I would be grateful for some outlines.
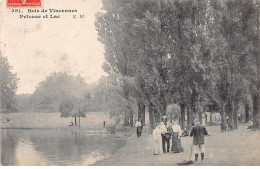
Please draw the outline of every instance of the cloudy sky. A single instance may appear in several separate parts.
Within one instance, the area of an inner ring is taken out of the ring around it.
[[[94,25],[95,17],[95,13],[101,10],[102,4],[101,0],[42,0],[42,7],[37,9],[41,10],[42,8],[47,9],[77,9],[78,11],[77,15],[85,15],[86,19],[73,19],[72,15],[76,13],[61,14],[61,19],[20,19],[19,16],[22,13],[12,13],[10,8],[6,8],[6,0],[0,0],[0,6],[1,16],[0,20],[1,26],[1,34],[0,38],[1,42],[1,49],[4,55],[8,57],[10,63],[13,67],[13,71],[17,73],[19,80],[17,93],[33,93],[37,84],[46,78],[46,76],[55,71],[65,71],[70,74],[76,75],[79,74],[84,77],[87,83],[96,82],[101,76],[105,74],[101,67],[104,60],[104,47],[97,39],[97,33]],[[32,15],[27,12],[27,8],[23,8],[23,15]],[[34,15],[43,15],[40,13],[34,13]]]

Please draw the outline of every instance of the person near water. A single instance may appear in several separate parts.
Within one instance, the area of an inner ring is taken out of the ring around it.
[[[162,138],[161,133],[160,124],[157,124],[155,129],[153,131],[153,154],[156,155],[160,155],[162,152]]]
[[[137,137],[139,138],[141,135],[142,130],[142,126],[140,121],[136,121],[135,127],[136,125],[137,129]]]
[[[191,137],[193,137],[193,148],[195,155],[195,163],[197,162],[199,154],[200,152],[201,158],[201,162],[203,162],[205,153],[205,147],[204,136],[207,135],[208,135],[208,133],[205,127],[206,126],[201,125],[198,119],[195,120],[195,124],[192,128],[190,134]]]
[[[181,143],[180,137],[181,135],[182,134],[180,125],[178,124],[176,120],[174,120],[172,128],[173,132],[172,141],[172,147],[171,151],[174,153],[179,153],[184,151],[182,146]]]

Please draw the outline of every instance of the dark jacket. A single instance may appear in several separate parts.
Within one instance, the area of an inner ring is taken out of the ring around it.
[[[170,124],[167,129],[167,133],[164,135],[166,135],[167,139],[171,139],[171,136],[173,132],[172,127]]]
[[[204,144],[204,135],[208,135],[208,133],[205,127],[199,124],[196,124],[196,125],[192,127],[190,134],[190,136],[193,136],[193,145]]]

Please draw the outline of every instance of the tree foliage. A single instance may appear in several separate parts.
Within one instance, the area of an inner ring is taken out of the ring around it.
[[[91,97],[84,79],[80,75],[76,76],[68,75],[67,73],[59,72],[54,72],[45,78],[47,79],[41,82],[40,82],[34,93],[33,93],[31,97],[33,101],[32,102],[34,112],[61,112],[61,117],[78,116],[80,111],[80,116],[84,116],[91,102]]]
[[[105,46],[105,70],[114,71],[120,77],[127,79],[131,78],[133,81],[129,83],[125,80],[122,81],[123,97],[127,100],[132,97],[144,103],[149,109],[151,117],[150,121],[160,122],[160,116],[166,114],[167,105],[175,103],[184,105],[188,116],[188,128],[197,116],[201,121],[203,112],[209,104],[217,104],[222,117],[222,124],[221,128],[224,132],[227,127],[237,128],[237,112],[240,104],[244,104],[249,92],[252,97],[255,117],[254,125],[259,127],[259,81],[259,1],[249,0],[223,0],[219,1],[209,0],[178,0],[174,1],[168,0],[145,0],[139,1],[103,0],[103,8],[105,12],[97,14],[96,26],[100,40]],[[225,123],[226,116],[230,117],[229,125]]]
[[[13,73],[12,71],[12,67],[9,63],[7,57],[2,56],[1,50],[0,52],[0,97],[1,95],[0,101],[1,109],[1,113],[8,113],[15,112],[17,111],[16,102],[15,96],[16,94],[18,79],[16,73]]]

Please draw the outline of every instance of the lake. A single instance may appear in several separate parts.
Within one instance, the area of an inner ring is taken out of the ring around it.
[[[123,147],[127,142],[123,139],[118,139],[113,135],[96,135],[90,134],[87,130],[71,127],[66,128],[56,129],[1,129],[1,159],[2,165],[9,166],[16,165],[29,166],[34,165],[38,166],[47,165],[90,165],[100,160],[107,158],[115,153],[119,149]]]

